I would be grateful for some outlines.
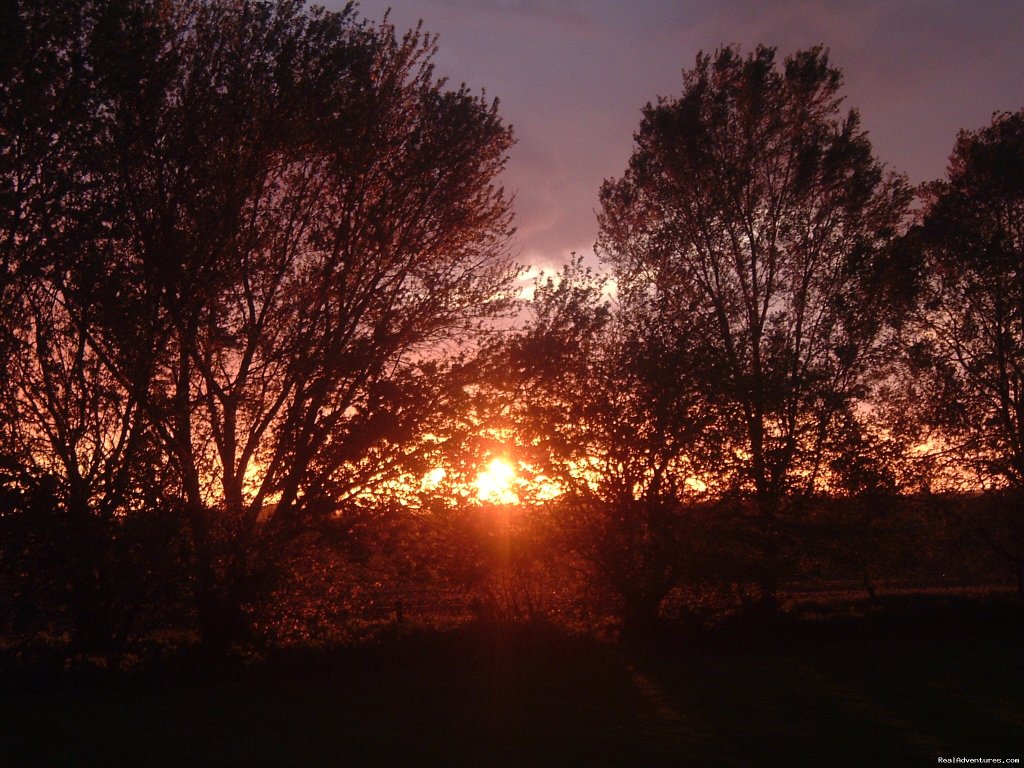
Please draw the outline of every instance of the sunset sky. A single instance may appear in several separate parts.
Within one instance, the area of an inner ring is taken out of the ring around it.
[[[867,2],[792,0],[639,0],[362,0],[361,14],[378,21],[390,6],[392,19],[402,31],[422,19],[426,30],[439,34],[438,73],[500,98],[503,118],[513,125],[517,139],[504,181],[516,194],[518,260],[540,267],[564,262],[571,251],[590,252],[596,236],[595,210],[600,181],[624,171],[642,106],[660,95],[675,96],[681,92],[681,70],[692,66],[696,52],[734,43],[749,51],[759,42],[777,46],[782,55],[823,42],[845,75],[847,106],[857,106],[879,157],[915,183],[942,177],[958,129],[987,125],[994,111],[1015,111],[1024,107],[1024,2],[1014,0],[878,0]],[[329,0],[328,7],[339,8],[343,0]]]

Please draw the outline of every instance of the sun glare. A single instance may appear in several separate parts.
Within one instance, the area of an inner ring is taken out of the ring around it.
[[[479,473],[474,483],[479,501],[497,504],[511,504],[518,503],[519,499],[514,489],[517,475],[515,468],[505,459],[497,457],[489,462],[486,468]]]
[[[439,487],[442,481],[446,478],[447,474],[446,470],[442,467],[435,467],[425,474],[421,481],[421,488],[425,490],[433,490]]]

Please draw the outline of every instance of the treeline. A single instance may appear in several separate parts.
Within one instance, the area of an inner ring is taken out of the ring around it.
[[[841,75],[820,47],[778,61],[774,49],[763,47],[746,56],[731,48],[699,55],[678,96],[646,107],[626,173],[601,186],[597,253],[607,270],[597,276],[577,260],[538,287],[530,322],[507,344],[507,358],[522,389],[507,403],[523,445],[538,446],[543,469],[572,490],[559,502],[585,557],[638,624],[650,621],[671,591],[710,576],[735,585],[749,604],[774,611],[780,584],[809,576],[802,562],[833,545],[866,574],[876,549],[869,532],[910,514],[912,500],[939,494],[987,494],[986,510],[1008,509],[1000,522],[969,514],[964,529],[983,537],[1023,591],[1024,518],[1017,511],[1024,471],[1024,112],[996,115],[988,128],[958,135],[946,179],[915,190],[876,159],[855,110],[842,110]],[[902,533],[903,547],[929,552],[928,532],[941,539],[937,525]]]
[[[1021,575],[1024,526],[1017,499],[1024,476],[1024,206],[1024,112],[997,116],[990,127],[958,137],[947,179],[915,191],[876,160],[855,111],[841,110],[841,76],[819,48],[778,61],[773,48],[700,54],[678,97],[646,108],[627,172],[602,186],[597,251],[606,269],[597,275],[579,261],[538,282],[532,302],[516,299],[510,198],[497,182],[513,140],[494,103],[433,76],[434,39],[295,1],[15,2],[0,25],[0,634],[7,653],[37,641],[66,642],[77,652],[111,654],[158,634],[197,638],[216,652],[274,637],[313,641],[374,600],[394,620],[425,601],[504,615],[612,613],[633,630],[724,593],[762,612],[773,609],[782,587],[797,580],[879,576],[934,555],[946,560],[964,531]],[[481,504],[471,485],[485,460],[498,452],[520,468],[519,505]],[[973,514],[961,503],[953,526],[928,495],[954,491],[990,494]]]

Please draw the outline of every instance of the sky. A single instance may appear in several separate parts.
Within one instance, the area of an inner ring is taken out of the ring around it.
[[[735,44],[747,53],[760,43],[778,47],[780,57],[822,43],[844,75],[845,106],[858,108],[878,158],[915,184],[942,177],[958,130],[983,128],[995,112],[1024,109],[1024,0],[360,0],[359,13],[378,22],[390,7],[390,19],[402,32],[422,21],[425,30],[438,35],[437,73],[500,100],[500,112],[517,137],[502,182],[515,196],[518,262],[544,270],[565,262],[573,251],[590,255],[597,235],[596,212],[600,183],[625,171],[643,106],[661,96],[680,96],[683,70],[692,67],[697,53]],[[327,8],[341,8],[343,0],[327,0]]]

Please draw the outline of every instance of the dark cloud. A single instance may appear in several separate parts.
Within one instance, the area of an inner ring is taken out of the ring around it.
[[[777,46],[783,54],[822,43],[845,74],[847,105],[859,109],[879,157],[917,182],[942,176],[957,130],[985,125],[994,111],[1018,110],[1024,105],[1024,4],[1016,0],[832,0],[650,0],[633,4],[612,0],[362,0],[361,13],[376,20],[391,6],[391,19],[400,27],[412,27],[422,18],[425,28],[440,35],[439,73],[500,98],[503,117],[514,126],[518,142],[510,160],[504,183],[516,192],[520,248],[524,260],[549,264],[564,261],[570,250],[589,250],[596,236],[595,212],[599,182],[624,170],[642,105],[660,96],[680,93],[682,69],[691,66],[698,51],[736,43],[749,50],[759,42]]]

